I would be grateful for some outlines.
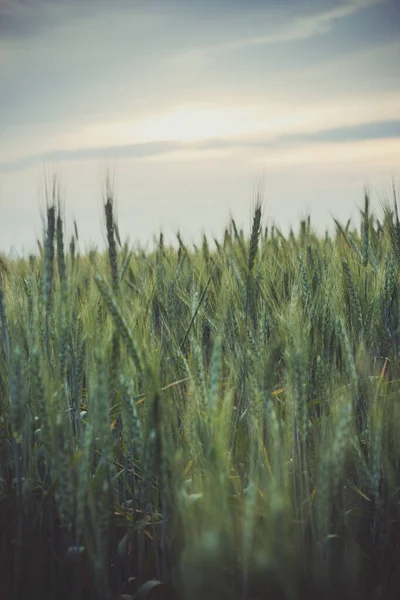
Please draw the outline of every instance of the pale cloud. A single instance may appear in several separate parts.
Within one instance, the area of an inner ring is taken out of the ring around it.
[[[288,167],[297,166],[338,166],[343,170],[354,169],[362,165],[366,174],[377,169],[384,169],[388,173],[398,171],[398,165],[400,161],[400,137],[395,139],[369,140],[340,143],[324,143],[298,144],[291,147],[269,149],[263,152],[259,151],[253,161],[267,170],[271,169],[285,171]]]
[[[369,169],[384,169],[388,172],[397,171],[400,158],[400,137],[392,139],[364,140],[359,141],[303,143],[287,143],[283,146],[264,147],[260,145],[256,146],[235,145],[218,148],[208,147],[200,148],[196,146],[182,149],[172,149],[168,152],[157,155],[149,155],[141,157],[141,163],[160,164],[207,162],[214,159],[241,159],[267,172],[276,171],[285,172],[289,167],[310,166],[339,166],[343,170],[351,169],[361,165],[365,167],[367,173]]]
[[[21,128],[19,136],[14,134],[7,144],[0,147],[0,163],[8,163],[23,158],[40,158],[52,152],[70,152],[84,156],[86,151],[97,149],[110,153],[122,146],[178,142],[184,143],[220,140],[237,145],[241,140],[248,145],[261,136],[264,142],[276,140],[286,135],[310,134],[326,130],[383,121],[400,121],[400,92],[390,92],[383,94],[376,92],[371,94],[345,98],[341,103],[324,101],[314,105],[301,101],[294,109],[292,102],[282,103],[272,102],[262,105],[241,105],[206,109],[190,106],[161,114],[149,114],[144,118],[133,120],[103,121],[64,129],[58,126],[27,131]],[[29,143],[30,153],[26,152]]]
[[[280,26],[271,27],[271,31],[265,35],[248,36],[225,43],[211,45],[207,47],[198,48],[175,56],[170,59],[171,64],[177,64],[195,60],[199,64],[206,64],[218,54],[253,46],[261,46],[288,43],[308,39],[326,34],[331,31],[336,22],[351,16],[370,6],[382,3],[386,0],[351,0],[350,2],[342,4],[323,12],[304,17],[297,17],[290,19],[290,14]]]
[[[200,148],[196,146],[179,149],[172,149],[168,152],[157,155],[142,156],[139,163],[157,166],[164,165],[175,165],[200,164],[209,165],[215,160],[242,164],[252,168],[254,173],[286,173],[294,168],[323,168],[329,171],[333,170],[341,176],[361,170],[367,178],[376,171],[386,173],[388,183],[394,174],[398,173],[398,166],[400,162],[400,137],[389,139],[384,139],[329,142],[313,141],[305,143],[301,141],[295,142],[288,141],[283,146],[241,145],[224,146],[220,148],[206,147]]]
[[[305,6],[301,1],[291,5],[294,16],[258,3],[249,12],[228,14],[222,24],[220,14],[211,32],[204,25],[195,25],[192,18],[186,32],[183,18],[175,11],[146,11],[144,5],[136,3],[134,13],[129,12],[129,3],[116,2],[112,11],[104,2],[99,3],[101,10],[93,11],[86,2],[37,2],[38,14],[24,3],[18,2],[40,25],[42,19],[42,35],[19,37],[0,43],[0,66],[5,84],[0,99],[0,140],[14,153],[14,146],[21,138],[18,125],[36,138],[34,122],[40,129],[40,137],[56,137],[55,128],[46,125],[58,123],[64,129],[62,147],[47,144],[43,151],[61,150],[72,143],[72,136],[79,139],[78,146],[92,145],[85,136],[117,138],[117,134],[110,130],[115,126],[118,130],[120,119],[134,127],[147,127],[131,121],[154,119],[163,127],[178,109],[189,112],[207,109],[207,102],[230,111],[245,105],[268,104],[272,97],[276,103],[287,103],[290,96],[295,106],[304,97],[342,96],[356,87],[359,94],[369,86],[378,90],[382,79],[393,79],[398,63],[390,58],[399,46],[380,48],[376,45],[367,52],[352,53],[333,66],[334,56],[315,68],[299,63],[299,58],[292,55],[290,42],[320,31],[383,0],[367,0],[339,3],[331,9],[300,17]],[[251,71],[253,61],[260,56],[246,56],[237,63],[230,54],[235,48],[240,52],[264,43],[275,43],[280,39],[288,41],[284,65],[280,47],[273,56],[267,49],[265,59],[257,71]],[[205,46],[205,55],[196,57],[196,46],[201,54]],[[211,43],[218,36],[222,41],[220,45]],[[242,29],[249,34],[240,38]],[[90,134],[82,131],[90,125]],[[266,35],[258,35],[266,29]]]
[[[173,140],[190,141],[200,141],[212,138],[219,138],[263,134],[272,138],[287,134],[310,133],[326,129],[373,122],[381,120],[391,120],[400,119],[400,94],[395,92],[384,95],[376,93],[367,97],[359,97],[347,99],[340,105],[328,102],[315,105],[299,105],[295,111],[292,104],[286,105],[271,103],[255,106],[233,107],[223,107],[216,109],[201,109],[189,108],[155,117],[150,116],[144,121],[105,125],[103,130],[94,128],[96,133],[100,133],[101,140],[115,134],[114,143],[131,141],[148,142]],[[88,137],[92,136],[88,130]]]

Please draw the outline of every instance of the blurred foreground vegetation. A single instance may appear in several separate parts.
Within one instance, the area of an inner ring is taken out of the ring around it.
[[[178,249],[164,247],[162,234],[153,253],[136,252],[120,240],[110,193],[103,205],[109,251],[80,255],[78,228],[67,242],[55,185],[38,254],[26,260],[0,260],[0,598],[112,599],[117,597],[245,600],[324,597],[397,598],[400,591],[399,551],[400,429],[399,302],[400,226],[396,203],[384,206],[381,222],[371,212],[366,194],[359,231],[337,222],[335,236],[317,237],[308,218],[286,239],[276,227],[262,228],[262,206],[258,198],[249,240],[231,220],[222,240],[203,240],[202,248],[188,248],[178,234]]]

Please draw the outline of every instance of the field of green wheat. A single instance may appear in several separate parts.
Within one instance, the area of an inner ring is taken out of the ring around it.
[[[179,235],[177,248],[165,246],[161,233],[155,251],[145,253],[120,242],[112,194],[105,198],[103,208],[109,250],[80,253],[78,226],[68,241],[55,186],[37,253],[26,259],[0,259],[0,598],[103,600],[122,598],[201,600],[242,600],[320,598],[397,598],[399,590],[400,426],[399,300],[400,226],[396,198],[382,207],[382,215],[374,216],[366,193],[359,228],[335,222],[335,235],[316,236],[308,217],[287,238],[275,227],[263,227],[263,203],[257,198],[250,232],[239,230],[232,218],[221,240],[204,237],[202,247],[187,247]]]

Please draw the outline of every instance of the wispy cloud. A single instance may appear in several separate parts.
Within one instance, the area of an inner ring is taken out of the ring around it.
[[[386,139],[375,140],[373,145],[370,140],[354,141],[344,144],[329,142],[325,143],[295,144],[289,148],[275,148],[264,153],[258,153],[253,162],[263,168],[269,170],[277,170],[282,173],[286,172],[288,168],[298,167],[338,167],[343,176],[346,172],[362,168],[366,177],[370,177],[375,171],[380,170],[386,171],[389,184],[390,176],[394,174],[400,159],[400,138]]]
[[[286,133],[279,135],[252,135],[237,136],[233,135],[223,138],[213,138],[197,141],[188,141],[170,140],[112,146],[102,146],[87,148],[80,148],[69,150],[55,150],[34,155],[23,156],[16,160],[7,162],[0,162],[0,171],[5,172],[19,170],[35,164],[46,163],[56,163],[68,161],[81,161],[109,157],[113,159],[128,158],[139,160],[154,158],[158,160],[161,156],[172,156],[174,160],[179,157],[184,159],[185,155],[191,160],[195,157],[225,156],[234,151],[244,151],[281,150],[298,151],[300,144],[305,149],[313,151],[316,145],[330,149],[335,148],[334,156],[341,152],[346,152],[345,145],[374,140],[384,141],[395,139],[393,143],[389,142],[387,147],[400,148],[400,117],[397,121],[374,122],[309,132],[297,133]],[[375,151],[371,145],[372,154]],[[283,156],[279,154],[279,161]]]
[[[130,157],[139,159],[148,156],[156,156],[161,154],[165,154],[180,150],[185,145],[181,142],[173,141],[160,142],[137,144],[133,144],[126,146],[115,146],[84,148],[78,148],[71,150],[56,150],[30,155],[22,156],[15,160],[7,162],[0,162],[0,172],[17,171],[33,165],[38,165],[42,163],[57,163],[67,161],[82,161],[95,158],[102,158],[110,156],[114,159],[122,157]]]
[[[77,150],[84,152],[107,148],[111,151],[118,152],[118,147],[156,143],[197,142],[219,138],[229,139],[261,136],[265,139],[272,141],[286,135],[311,135],[319,132],[346,127],[366,125],[380,121],[396,121],[400,119],[399,92],[388,92],[384,94],[377,92],[368,96],[360,95],[344,98],[340,104],[336,100],[311,103],[306,100],[294,104],[290,99],[285,102],[269,101],[264,104],[220,106],[209,108],[190,106],[167,112],[151,113],[135,119],[99,120],[66,128],[59,125],[46,128],[39,126],[33,129],[20,128],[19,136],[15,131],[10,133],[0,148],[0,163],[8,163],[27,157],[26,147],[30,147],[30,155],[45,156],[54,153],[60,154]]]
[[[291,96],[296,101],[303,94],[322,96],[326,87],[337,96],[348,92],[347,87],[377,87],[382,78],[393,78],[396,65],[387,66],[389,50],[380,58],[379,73],[367,56],[354,60],[354,48],[345,53],[346,63],[338,66],[335,83],[323,70],[337,55],[327,56],[329,44],[322,46],[317,37],[334,26],[379,4],[384,0],[348,1],[344,2],[289,0],[283,4],[250,0],[245,12],[241,3],[233,1],[231,9],[223,14],[213,2],[205,0],[201,10],[196,4],[177,3],[170,11],[160,2],[156,3],[157,10],[151,11],[142,2],[117,1],[111,4],[104,1],[93,3],[86,0],[31,1],[7,0],[7,24],[0,28],[0,64],[2,87],[0,98],[0,139],[9,131],[19,135],[18,128],[59,122],[72,127],[91,121],[108,120],[111,126],[121,116],[127,120],[134,115],[143,115],[180,108],[196,108],[199,102],[211,102],[228,107],[239,99],[251,103]],[[297,40],[316,39],[304,55],[291,45]],[[318,62],[319,70],[304,86],[298,78]],[[375,40],[373,48],[367,38],[365,47],[376,52],[382,40]],[[287,41],[273,52],[267,45]],[[368,81],[359,75],[367,69],[369,74]]]
[[[206,58],[248,47],[281,44],[304,40],[323,35],[331,31],[336,22],[351,16],[373,5],[382,4],[386,0],[351,0],[322,12],[317,11],[313,14],[306,16],[297,15],[293,17],[285,15],[285,21],[278,26],[271,27],[271,31],[264,35],[249,36],[223,43],[197,48],[171,58],[176,64],[181,60]]]

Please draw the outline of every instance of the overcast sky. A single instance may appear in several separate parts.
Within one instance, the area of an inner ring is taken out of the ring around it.
[[[393,177],[400,184],[400,3],[396,0],[205,0],[157,1],[117,0],[0,0],[0,250],[32,251],[41,232],[41,210],[44,205],[44,171],[59,173],[69,236],[75,217],[83,244],[104,244],[102,202],[107,165],[114,167],[118,220],[121,237],[147,244],[162,228],[168,241],[180,229],[185,240],[198,240],[203,231],[219,236],[232,213],[238,223],[249,230],[255,186],[263,179],[265,225],[274,221],[284,229],[309,213],[318,231],[332,224],[332,215],[341,220],[358,219],[358,207],[362,205],[364,184],[372,189],[373,202],[379,213],[379,199],[390,190]]]

